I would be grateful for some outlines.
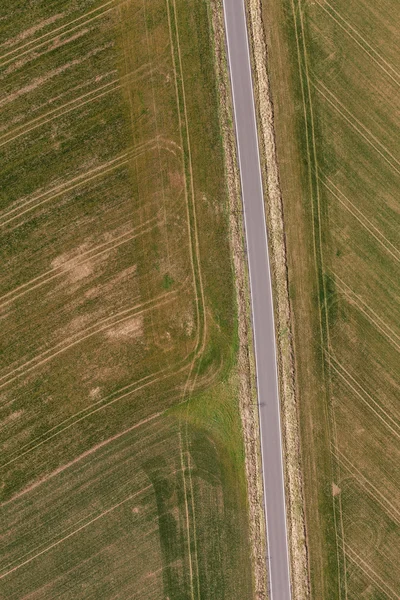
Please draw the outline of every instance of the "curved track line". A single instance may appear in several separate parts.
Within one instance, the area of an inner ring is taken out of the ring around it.
[[[185,180],[185,197],[186,201],[190,259],[192,268],[194,289],[196,298],[196,319],[197,323],[196,340],[196,350],[191,364],[182,395],[182,401],[186,398],[187,390],[191,377],[194,365],[199,356],[202,356],[205,349],[207,325],[204,293],[202,279],[196,215],[195,199],[189,130],[181,52],[180,46],[176,4],[173,0],[174,12],[174,22],[177,46],[179,70],[181,85],[187,147],[190,185],[190,192],[193,214],[194,236],[194,252],[189,206],[189,199],[187,179],[186,175],[180,103],[178,87],[178,77],[174,51],[174,46],[172,30],[171,10],[169,0],[166,0],[169,31],[171,54],[173,67],[177,109],[182,150],[182,167]],[[184,493],[187,519],[189,562],[191,595],[194,600],[194,590],[192,556],[190,545],[191,545],[190,526],[188,515],[187,495],[186,488],[185,473],[183,473],[184,481]],[[197,553],[197,541],[194,536],[195,563],[197,578],[197,590],[199,595],[199,573]],[[197,286],[196,269],[200,292],[200,299]],[[202,323],[199,319],[202,315]],[[192,495],[192,503],[194,502]]]

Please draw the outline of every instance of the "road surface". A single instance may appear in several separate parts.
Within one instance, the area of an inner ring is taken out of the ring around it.
[[[250,280],[259,408],[265,507],[267,526],[267,546],[270,600],[291,600],[284,488],[280,415],[272,292],[260,163],[248,40],[244,4],[244,0],[223,0],[228,57],[232,90],[236,135],[244,212]]]

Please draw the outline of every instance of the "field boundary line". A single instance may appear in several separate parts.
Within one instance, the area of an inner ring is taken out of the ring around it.
[[[313,87],[316,89],[319,94],[323,96],[328,103],[336,110],[338,114],[349,123],[354,130],[358,132],[361,136],[392,168],[396,173],[400,174],[400,170],[392,164],[392,163],[374,144],[363,132],[363,131],[352,122],[351,119],[344,114],[333,100],[332,100],[320,89],[316,83],[312,82]],[[384,148],[388,155],[392,157],[395,162],[400,165],[399,161],[393,157],[389,151],[384,147],[382,143],[378,140],[371,134],[370,134],[378,143],[382,147]],[[362,128],[368,131],[365,126],[360,123],[349,111],[347,111],[357,122]],[[332,96],[334,95],[330,92],[329,92]]]
[[[303,19],[302,0],[297,0],[300,22],[303,51],[304,71],[300,68],[299,76],[303,88],[303,71],[306,80],[310,119],[311,123],[311,135],[314,163],[314,170],[312,165],[312,159],[307,142],[308,164],[311,179],[313,169],[314,171],[317,208],[317,220],[319,255],[319,265],[317,261],[317,280],[318,298],[323,292],[324,317],[326,332],[326,341],[327,349],[330,350],[331,346],[330,342],[329,321],[323,254],[321,208],[319,182],[317,175],[318,169],[313,108],[308,65],[308,60]],[[329,405],[329,399],[332,395],[331,388],[331,372],[330,353],[328,350],[327,369],[327,378],[323,377],[327,386],[328,402],[324,402],[324,412],[329,436],[333,435],[336,444],[337,437],[335,416]],[[332,495],[332,505],[336,540],[335,540],[337,564],[338,590],[340,600],[342,597],[342,576],[340,562],[338,542],[339,538],[337,520],[335,499]],[[343,558],[345,599],[347,600],[346,557],[343,544],[341,550]],[[325,343],[322,322],[323,318],[321,312],[320,302],[318,299],[318,309],[320,313],[320,320],[322,348],[325,348]],[[332,474],[335,474],[335,467],[340,471],[337,461],[331,461]],[[305,116],[306,138],[308,138],[308,131],[307,116]],[[325,372],[324,357],[322,359],[323,374]],[[315,228],[315,217],[311,225]],[[312,192],[311,201],[313,205],[314,201]],[[303,105],[305,101],[305,96],[303,92]],[[344,540],[344,532],[342,528],[342,537]],[[305,115],[307,114],[306,107],[304,106]],[[341,527],[343,522],[341,518]]]
[[[84,529],[105,516],[110,513],[114,510],[130,500],[131,500],[144,492],[152,488],[152,484],[150,484],[143,488],[138,492],[129,496],[123,500],[109,508],[104,511],[83,525],[41,551],[20,564],[15,566],[7,572],[0,575],[0,580],[6,577],[27,564],[31,562],[40,556],[48,552],[68,539],[72,537]]]
[[[196,300],[197,321],[198,325],[196,334],[197,338],[195,351],[181,398],[184,402],[196,359],[203,355],[206,342],[207,326],[205,300],[202,279],[196,213],[195,198],[189,129],[181,52],[180,44],[176,2],[172,0],[173,6],[176,41],[176,48],[178,56],[179,72],[181,82],[182,104],[184,115],[187,149],[190,192],[192,203],[194,239],[191,234],[191,218],[189,208],[189,196],[184,153],[182,123],[180,111],[181,107],[178,85],[178,76],[175,55],[175,48],[172,30],[172,23],[170,1],[166,0],[168,19],[171,50],[174,74],[177,108],[182,148],[183,169],[185,181],[185,194],[187,209],[187,217],[190,246],[190,256],[193,274]],[[195,553],[195,564],[197,576],[197,590],[200,598],[199,568],[198,564],[196,530],[194,521],[194,530],[193,534]],[[194,599],[194,591],[192,557],[190,551],[190,581],[192,598]],[[196,375],[187,400],[186,411],[189,407],[190,397],[196,381]],[[185,436],[186,450],[188,453],[187,423],[186,418]],[[187,520],[188,536],[188,544],[191,544],[189,519]],[[187,494],[185,485],[184,493],[186,506],[187,504]],[[194,499],[192,494],[192,508],[194,516]],[[192,489],[191,471],[189,471],[190,484]],[[181,420],[179,426],[181,437]],[[194,252],[192,249],[194,241]],[[198,283],[196,276],[197,271]],[[200,293],[199,297],[198,286]]]
[[[186,139],[188,156],[188,162],[190,185],[190,195],[192,199],[192,204],[194,232],[194,241],[191,232],[191,220],[189,208],[189,196],[187,187],[188,185],[185,164],[185,157],[183,141],[183,126],[180,112],[181,108],[181,103],[179,95],[178,76],[174,52],[175,45],[173,39],[170,0],[166,0],[169,28],[171,52],[173,67],[175,84],[176,100],[182,151],[183,172],[186,184],[185,187],[185,194],[187,210],[187,217],[188,231],[190,243],[190,258],[194,280],[198,326],[196,348],[200,342],[200,338],[202,338],[202,350],[204,349],[206,334],[206,314],[204,293],[201,274],[200,253],[198,240],[197,223],[195,207],[195,200],[189,131],[182,64],[179,40],[179,35],[175,0],[173,0],[174,10],[174,19],[177,42],[177,49],[182,92],[182,105],[184,114]],[[196,269],[198,272],[199,285],[200,293],[200,299],[198,295],[196,275]],[[200,329],[200,312],[202,312],[203,323]],[[200,300],[202,306],[200,311]]]
[[[386,68],[360,43],[355,36],[350,33],[348,29],[334,16],[332,14],[322,3],[317,0],[314,0],[316,4],[326,12],[347,34],[388,76],[397,86],[400,86],[400,82],[388,72]],[[353,27],[325,0],[324,0],[324,4],[328,5],[330,9],[334,11],[356,34],[393,72],[400,78],[400,75],[396,70],[369,44],[357,30]]]
[[[400,252],[396,246],[390,242],[382,232],[358,209],[354,203],[350,201],[347,197],[332,181],[329,177],[328,177],[319,169],[322,176],[318,175],[321,182],[330,192],[361,224],[386,250],[388,252],[394,257],[396,261],[400,262],[400,257]],[[344,200],[341,200],[330,188],[327,182],[333,187]],[[373,228],[382,239],[380,239],[371,231],[370,227]],[[386,246],[384,242],[394,250],[399,256],[397,256]],[[367,225],[362,221],[363,219],[369,224]],[[352,206],[351,210],[348,205]],[[354,213],[352,209],[354,209]]]
[[[154,217],[136,228],[111,240],[91,249],[75,258],[70,259],[60,266],[52,269],[23,284],[14,290],[12,290],[0,299],[0,301],[7,297],[0,305],[1,309],[26,294],[31,292],[41,286],[47,284],[54,279],[64,275],[68,275],[70,268],[81,266],[92,260],[97,258],[102,255],[111,252],[120,246],[150,232],[159,221]],[[77,260],[81,257],[84,256],[105,245],[110,246],[87,257],[83,260]],[[143,228],[152,221],[154,221],[153,227]],[[23,288],[27,288],[16,295],[12,295]],[[48,275],[52,276],[42,279]],[[136,229],[140,230],[134,233]],[[37,280],[43,279],[41,282]],[[36,283],[35,285],[30,285]]]
[[[190,523],[189,510],[187,497],[186,482],[185,473],[186,465],[184,464],[182,444],[182,437],[180,429],[178,433],[179,440],[180,458],[184,492],[185,508],[185,514],[187,534],[187,540],[189,564],[189,575],[191,594],[191,599],[194,600],[194,591],[193,574],[192,557],[191,546]]]
[[[349,557],[364,573],[384,594],[391,593],[396,600],[400,598],[382,578],[369,566],[367,562],[358,555],[357,552],[352,549],[349,544],[344,541],[347,551]]]

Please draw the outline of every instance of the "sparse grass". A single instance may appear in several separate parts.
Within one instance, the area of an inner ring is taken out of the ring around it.
[[[302,444],[311,598],[398,598],[399,580],[397,564],[399,560],[399,485],[396,469],[399,459],[399,437],[400,433],[398,353],[400,349],[399,308],[400,215],[398,199],[400,169],[399,120],[400,54],[392,40],[400,31],[396,2],[388,1],[378,8],[368,0],[359,3],[287,1],[282,4],[264,1],[276,133],[287,240]]]
[[[0,220],[1,245],[0,312],[2,323],[0,338],[1,535],[0,596],[7,598],[186,598],[251,598],[252,588],[245,478],[236,376],[237,324],[233,275],[229,247],[228,210],[208,7],[206,1],[105,2],[57,0],[30,5],[16,0],[3,6],[0,24],[1,114],[0,127],[1,179]]]

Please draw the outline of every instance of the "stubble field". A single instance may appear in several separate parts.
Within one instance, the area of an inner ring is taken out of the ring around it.
[[[1,540],[0,597],[10,600],[24,598],[172,598],[248,598],[252,593],[246,493],[235,362],[237,338],[234,284],[229,248],[228,211],[208,2],[172,0],[95,2],[87,0],[26,3],[16,0],[3,5],[0,23],[1,276],[0,281]]]
[[[305,492],[305,508],[312,599],[399,599],[400,500],[399,461],[400,417],[399,398],[400,386],[399,358],[400,342],[400,214],[399,195],[400,57],[397,41],[400,30],[398,3],[386,0],[378,6],[368,0],[352,3],[340,0],[325,2],[288,1],[279,6],[267,0],[264,4],[265,29],[269,46],[269,59],[289,261],[289,279],[293,319]]]

